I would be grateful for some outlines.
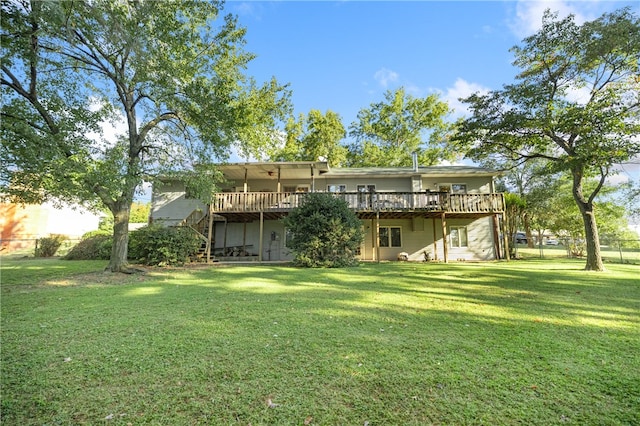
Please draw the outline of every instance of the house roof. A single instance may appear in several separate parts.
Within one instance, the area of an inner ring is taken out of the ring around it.
[[[417,171],[410,167],[388,168],[371,167],[363,168],[338,168],[332,169],[323,176],[328,177],[354,177],[365,176],[372,177],[413,176],[418,175],[424,177],[449,177],[453,175],[460,176],[472,176],[491,177],[499,175],[499,171],[485,168],[469,166],[431,166],[427,167],[419,167]]]
[[[453,176],[478,177],[492,177],[500,175],[499,171],[486,168],[467,166],[438,166],[420,167],[416,170],[411,167],[393,167],[330,168],[327,162],[299,161],[301,162],[253,162],[220,164],[215,167],[229,180],[240,182],[247,180],[265,179],[266,178],[286,180],[298,180],[309,179],[313,172],[313,177],[334,178],[382,177],[408,177],[412,176],[431,177],[449,177]]]

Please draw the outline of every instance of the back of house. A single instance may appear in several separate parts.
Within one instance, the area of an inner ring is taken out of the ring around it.
[[[498,173],[494,170],[464,166],[446,166],[394,168],[330,168],[326,162],[225,163],[218,166],[224,180],[208,205],[195,198],[186,184],[177,178],[165,179],[154,187],[152,202],[151,221],[168,226],[190,226],[200,232],[213,257],[224,260],[241,260],[276,261],[293,259],[287,245],[287,230],[280,220],[303,201],[305,194],[312,192],[328,192],[344,199],[361,221],[366,236],[358,254],[362,261],[395,260],[400,256],[414,261],[435,260],[440,261],[461,260],[476,261],[500,259],[504,250],[500,242],[501,218],[504,212],[504,196],[495,192],[493,179]]]

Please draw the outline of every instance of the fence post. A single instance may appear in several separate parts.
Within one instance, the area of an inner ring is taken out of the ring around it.
[[[623,264],[624,264],[622,251],[621,246],[621,242],[622,241],[618,240],[619,251],[620,257],[620,263]]]

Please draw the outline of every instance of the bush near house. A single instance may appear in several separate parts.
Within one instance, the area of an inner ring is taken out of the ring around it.
[[[151,225],[140,228],[130,234],[129,245],[129,258],[147,265],[157,265],[161,266],[170,265],[181,265],[187,262],[189,258],[195,256],[198,250],[201,245],[201,241],[196,232],[189,228],[169,228],[156,225]]]
[[[286,245],[294,251],[294,263],[299,266],[310,267],[339,267],[354,266],[358,264],[356,253],[362,242],[363,236],[361,222],[349,208],[347,202],[333,195],[324,193],[311,193],[306,196],[302,205],[294,210],[283,221],[291,236]]]

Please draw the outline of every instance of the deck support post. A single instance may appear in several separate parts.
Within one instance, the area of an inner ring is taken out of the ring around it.
[[[208,227],[207,240],[206,249],[207,263],[211,263],[211,249],[213,233],[213,211],[212,206],[213,205],[209,204],[208,209]]]
[[[376,213],[375,240],[374,245],[376,249],[376,260],[379,264],[380,262],[380,215],[378,210]]]
[[[505,260],[510,261],[509,244],[507,233],[506,215],[504,212],[502,216],[503,218],[502,223],[503,243],[505,254]]]
[[[448,263],[448,246],[447,241],[446,220],[446,215],[443,211],[441,214],[442,236],[443,234],[443,247],[444,263]]]
[[[495,214],[492,216],[493,226],[493,231],[494,247],[496,261],[501,259],[500,248],[501,245],[499,235],[499,221],[498,216],[499,215]]]
[[[434,252],[433,255],[433,260],[436,261],[438,260],[437,241],[437,237],[436,233],[437,231],[436,222],[436,218],[434,217],[432,218],[433,232],[433,248]]]
[[[247,221],[243,222],[243,235],[242,252],[243,250],[242,256],[246,256],[246,237],[247,225]]]
[[[228,255],[227,254],[226,250],[227,248],[227,235],[228,225],[228,221],[229,220],[225,219],[224,230],[223,249],[223,257]]]
[[[263,243],[264,221],[264,214],[261,210],[260,214],[259,235],[259,244],[258,261],[261,263],[263,260]]]
[[[278,172],[277,189],[277,193],[281,193],[281,169],[282,168],[278,167]]]

